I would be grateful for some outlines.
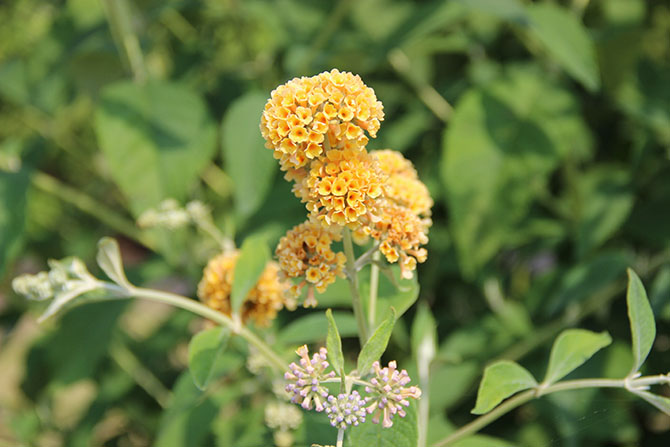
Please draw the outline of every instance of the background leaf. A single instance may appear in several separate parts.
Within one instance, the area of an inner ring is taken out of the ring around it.
[[[231,293],[231,306],[234,313],[239,313],[243,303],[251,289],[255,286],[262,273],[265,268],[270,255],[265,238],[252,236],[247,238],[241,246],[239,256],[235,265],[234,278]]]
[[[283,328],[278,335],[278,340],[287,344],[296,344],[316,342],[324,339],[324,330],[328,325],[326,317],[324,313],[318,312],[302,316],[294,320]],[[335,311],[333,315],[341,337],[356,337],[358,332],[356,320],[351,312]]]
[[[213,372],[215,364],[227,346],[230,335],[230,329],[223,327],[216,327],[214,328],[205,330],[194,335],[189,344],[189,358],[188,363],[190,372],[194,382],[197,387],[202,390],[206,389]]]
[[[600,77],[594,44],[587,31],[576,17],[568,11],[553,4],[544,3],[528,5],[527,10],[531,20],[530,31],[544,46],[552,57],[556,59],[568,73],[590,90],[595,92],[600,86]]]
[[[224,117],[222,125],[222,148],[226,171],[234,182],[234,196],[237,210],[242,217],[247,217],[257,209],[262,203],[270,189],[278,169],[276,161],[270,155],[271,151],[264,147],[265,143],[259,131],[260,118],[268,97],[266,93],[254,92],[249,92],[232,102]]]
[[[120,249],[117,241],[107,237],[102,239],[98,243],[98,251],[96,259],[97,263],[109,278],[119,285],[126,287],[131,287],[131,286],[126,277],[123,266]]]
[[[372,334],[360,351],[357,362],[357,369],[361,376],[366,375],[370,370],[374,361],[378,360],[385,351],[389,341],[395,323],[396,315],[395,310],[391,307],[391,313],[379,326]]]
[[[657,395],[649,392],[643,391],[639,391],[634,393],[654,406],[667,415],[670,416],[670,398],[663,396]]]
[[[505,399],[520,391],[535,387],[537,383],[531,374],[524,368],[514,362],[508,361],[500,361],[488,366],[485,370],[483,377],[478,390],[476,406],[472,411],[473,414],[485,414],[494,408]]]
[[[605,332],[597,333],[581,329],[569,329],[562,332],[555,341],[551,352],[548,369],[543,384],[551,384],[556,382],[561,379],[581,365],[598,351],[612,342],[610,335]]]
[[[627,293],[627,299],[628,313],[632,337],[632,341],[634,362],[631,370],[631,374],[638,371],[647,357],[653,345],[656,335],[656,330],[654,316],[643,284],[638,276],[632,269],[628,269],[628,275],[629,279]]]
[[[0,171],[0,215],[0,277],[3,275],[6,265],[16,254],[21,245],[25,222],[26,204],[26,196],[30,178],[26,169],[21,170],[21,171],[14,173]]]
[[[167,198],[184,199],[197,180],[200,173],[212,159],[215,149],[216,130],[202,97],[182,85],[160,81],[150,81],[143,85],[130,82],[119,82],[106,87],[102,94],[100,103],[95,116],[96,132],[100,146],[113,178],[125,195],[133,212],[137,215]]]

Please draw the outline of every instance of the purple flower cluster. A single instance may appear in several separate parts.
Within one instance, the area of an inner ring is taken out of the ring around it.
[[[393,426],[392,417],[397,414],[403,418],[406,414],[404,408],[410,404],[407,398],[413,398],[418,399],[421,395],[421,391],[417,386],[405,387],[411,380],[406,370],[398,371],[396,361],[390,361],[387,367],[381,368],[379,362],[374,362],[373,367],[375,371],[375,376],[370,380],[371,386],[366,386],[365,391],[372,395],[366,399],[371,404],[366,408],[368,413],[374,413],[372,420],[375,423],[379,423],[382,419],[382,425],[387,428]]]
[[[328,389],[320,383],[327,379],[335,377],[335,372],[325,372],[329,365],[327,361],[327,349],[322,347],[310,360],[307,346],[303,345],[295,352],[301,357],[299,366],[295,363],[289,364],[289,371],[284,376],[286,380],[290,382],[286,387],[286,391],[293,393],[291,400],[294,403],[299,404],[305,409],[311,409],[313,403],[317,412],[324,411],[324,403],[329,395]]]
[[[325,410],[331,422],[331,425],[339,429],[346,429],[349,425],[357,426],[365,421],[366,412],[365,408],[366,400],[362,398],[357,391],[353,391],[349,394],[340,394],[336,397],[332,395],[328,397],[327,402],[324,404]]]

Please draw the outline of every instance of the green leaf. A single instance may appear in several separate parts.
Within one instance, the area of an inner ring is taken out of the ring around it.
[[[503,360],[490,365],[485,369],[483,377],[478,390],[477,400],[475,407],[472,411],[473,414],[485,414],[494,408],[505,399],[518,392],[535,387],[537,383],[533,376],[524,368],[515,362]]]
[[[589,151],[591,139],[574,96],[550,81],[536,69],[527,67],[511,67],[501,79],[467,91],[457,104],[445,134],[440,172],[450,216],[450,223],[461,269],[470,278],[502,248],[511,244],[523,243],[528,234],[519,229],[519,224],[524,221],[534,200],[546,191],[549,176],[567,155],[582,156]]]
[[[585,86],[589,91],[596,91],[600,86],[600,78],[594,42],[581,22],[568,10],[549,3],[528,5],[527,10],[531,20],[530,31],[542,44],[550,55],[573,77]]]
[[[284,344],[302,344],[315,342],[323,340],[324,330],[328,323],[324,313],[311,313],[298,318],[280,330],[277,340]],[[333,316],[338,328],[341,337],[352,337],[357,336],[357,324],[354,316],[348,312],[333,312]]]
[[[376,311],[375,323],[378,324],[389,316],[392,308],[396,311],[396,318],[400,318],[416,301],[419,295],[419,291],[420,287],[416,272],[412,279],[401,279],[400,274],[400,268],[396,265],[391,265],[385,272],[383,268],[379,275],[378,292],[378,301]],[[361,296],[369,296],[370,292],[369,269],[365,269],[359,276]]]
[[[670,398],[658,395],[645,391],[635,391],[634,393],[670,417]]]
[[[458,0],[456,1],[469,9],[492,15],[501,19],[522,24],[526,24],[528,21],[528,17],[523,4],[518,0]]]
[[[357,366],[357,370],[361,376],[367,374],[370,370],[374,361],[378,360],[385,351],[389,341],[395,323],[396,317],[395,309],[391,308],[391,312],[388,318],[383,321],[366,342],[361,351],[358,357]]]
[[[142,85],[127,81],[112,84],[104,89],[95,116],[95,127],[99,143],[112,177],[125,195],[134,214],[138,215],[149,207],[155,206],[165,198],[174,198],[180,201],[186,197],[189,190],[197,181],[200,173],[211,161],[216,147],[216,130],[205,104],[199,95],[182,85],[160,81],[150,81]]]
[[[410,406],[406,408],[406,416],[402,418],[396,415],[393,419],[393,424],[390,428],[385,428],[380,424],[376,424],[369,422],[347,429],[348,437],[345,445],[349,447],[417,447],[418,437],[418,428],[416,402],[411,402]]]
[[[581,329],[569,329],[562,332],[557,338],[552,348],[548,369],[543,384],[551,384],[561,379],[581,365],[590,358],[598,351],[604,347],[610,344],[612,340],[609,334],[605,332],[599,333]]]
[[[230,330],[226,327],[217,327],[211,329],[205,330],[198,333],[192,338],[189,344],[189,368],[195,384],[199,389],[204,390],[207,386],[212,376],[214,365],[222,353],[226,348],[230,335]]]
[[[577,227],[576,240],[578,257],[582,257],[606,241],[623,223],[630,213],[633,203],[633,196],[630,189],[630,173],[621,167],[602,165],[579,177],[575,185],[578,192],[576,201],[589,204],[580,208],[579,203],[571,204],[570,209],[581,211],[577,213]]]
[[[343,373],[344,361],[342,349],[342,345],[340,335],[331,309],[328,309],[325,314],[328,322],[328,330],[326,342],[328,353],[328,358],[329,358],[334,370],[339,374]]]
[[[656,330],[654,316],[643,284],[638,276],[632,269],[628,269],[629,280],[627,294],[627,304],[631,330],[634,362],[631,370],[631,374],[638,372],[640,368],[646,359],[651,349],[656,336]]]
[[[2,277],[4,271],[7,263],[16,255],[20,248],[25,224],[26,204],[26,196],[29,183],[29,176],[27,170],[22,170],[16,173],[4,172],[0,171],[0,277]]]
[[[235,100],[228,109],[222,123],[222,147],[226,173],[232,178],[234,186],[234,195],[237,211],[244,217],[248,216],[256,210],[262,204],[272,185],[278,166],[270,151],[264,145],[264,141],[259,130],[260,118],[267,100],[267,95],[257,92],[250,92]]]
[[[122,262],[119,246],[116,240],[108,237],[103,237],[98,243],[98,250],[96,258],[98,264],[105,274],[117,284],[127,288],[132,287],[125,274]]]
[[[515,447],[515,444],[496,438],[490,436],[482,435],[473,435],[451,444],[452,447]]]
[[[250,291],[257,283],[270,257],[270,253],[264,238],[255,236],[251,236],[245,240],[240,249],[240,253],[235,266],[234,277],[231,293],[231,305],[233,313],[239,313],[243,303]]]

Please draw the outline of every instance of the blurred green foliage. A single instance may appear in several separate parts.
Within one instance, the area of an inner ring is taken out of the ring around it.
[[[186,370],[188,339],[202,324],[190,315],[142,303],[104,303],[79,307],[46,327],[36,327],[37,310],[13,295],[8,284],[16,274],[43,270],[46,259],[77,255],[92,262],[99,237],[110,235],[120,239],[130,281],[193,295],[203,265],[216,249],[190,230],[139,230],[133,222],[142,211],[171,196],[181,202],[197,198],[212,206],[216,224],[239,244],[251,233],[274,243],[287,229],[304,219],[304,208],[290,192],[258,131],[261,109],[272,88],[295,76],[311,75],[335,67],[359,74],[385,105],[386,118],[372,147],[398,149],[413,161],[435,200],[428,261],[419,267],[420,300],[430,306],[438,327],[438,354],[431,367],[429,442],[470,420],[476,385],[486,363],[494,358],[521,359],[540,378],[550,341],[562,328],[577,325],[611,332],[615,343],[574,375],[618,376],[627,373],[629,336],[623,294],[625,267],[634,266],[646,284],[658,319],[658,338],[649,361],[651,371],[667,371],[670,348],[670,6],[665,0],[426,0],[304,1],[11,0],[0,3],[0,378],[0,445],[79,446],[258,446],[272,443],[272,434],[262,421],[269,386],[246,369],[247,347],[234,341],[214,367],[217,380],[205,391],[197,389]],[[576,446],[666,446],[670,435],[670,419],[618,393],[589,390],[554,395],[530,404],[488,428],[487,434],[510,441],[481,436],[464,445]],[[298,342],[325,341],[325,318],[300,312],[282,314],[267,335],[288,351]],[[387,281],[380,295],[406,314],[393,333],[389,351],[413,373],[410,334],[416,291],[399,292]],[[321,415],[306,414],[295,444],[333,443],[334,432]],[[345,310],[334,312],[347,347],[356,346],[354,318]],[[335,284],[320,304],[348,310],[346,284]]]

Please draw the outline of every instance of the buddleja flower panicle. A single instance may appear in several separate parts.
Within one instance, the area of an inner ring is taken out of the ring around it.
[[[359,76],[335,69],[315,76],[295,78],[273,90],[262,115],[260,128],[268,148],[274,150],[274,155],[280,162],[281,170],[288,171],[299,169],[321,155],[325,150],[366,146],[368,139],[365,132],[374,139],[384,117],[382,104],[377,99],[373,90],[365,85]]]
[[[338,277],[343,277],[343,270],[346,259],[343,253],[332,249],[332,243],[341,240],[341,234],[337,229],[327,228],[313,221],[306,221],[288,231],[286,235],[281,238],[275,253],[284,276],[301,281],[292,287],[291,296],[298,297],[304,287],[308,288],[307,297],[304,302],[304,307],[314,307],[317,303],[314,294],[314,289],[321,294]]]
[[[292,393],[291,402],[301,405],[305,409],[310,410],[313,404],[318,413],[324,410],[324,405],[329,395],[328,389],[322,385],[323,381],[335,377],[335,372],[331,371],[326,374],[326,370],[329,366],[327,359],[327,349],[323,347],[310,358],[307,346],[303,345],[295,351],[300,357],[299,365],[293,362],[289,365],[289,370],[285,373],[284,378],[289,382],[286,386],[286,391]]]
[[[268,262],[256,284],[249,292],[242,306],[242,321],[254,320],[257,325],[267,327],[285,305],[290,305],[286,298],[290,285],[281,279],[278,263]],[[238,250],[223,253],[211,259],[204,270],[202,278],[198,286],[198,296],[207,306],[225,314],[231,315],[232,309],[230,300],[234,278],[235,266],[239,256]]]
[[[387,367],[381,368],[380,363],[377,361],[372,364],[376,375],[370,381],[371,386],[366,386],[365,391],[370,394],[367,402],[371,404],[365,409],[369,414],[373,414],[372,422],[377,423],[382,423],[382,426],[387,428],[393,425],[392,419],[396,415],[402,417],[406,416],[405,408],[410,405],[408,398],[418,399],[421,395],[421,390],[415,386],[406,387],[411,380],[406,370],[398,371],[396,361],[390,361]]]
[[[362,398],[358,392],[355,390],[348,394],[341,393],[336,397],[332,395],[328,396],[327,400],[324,404],[325,409],[332,426],[341,429],[345,429],[349,426],[357,426],[361,423],[364,423],[367,413],[365,408],[366,400]]]

